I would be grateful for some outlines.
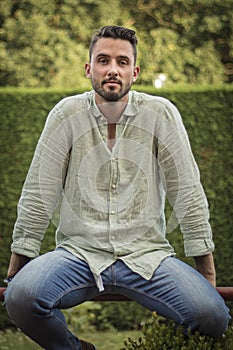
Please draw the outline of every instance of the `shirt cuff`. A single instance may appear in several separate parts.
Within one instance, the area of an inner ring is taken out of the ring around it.
[[[34,258],[38,256],[40,251],[40,247],[41,243],[36,240],[31,238],[24,239],[26,238],[20,238],[14,240],[11,246],[11,251],[14,253],[26,256],[30,258]]]
[[[184,243],[184,248],[185,254],[187,257],[191,257],[198,256],[206,255],[214,251],[215,247],[214,243],[212,239],[195,239],[193,240],[189,240]]]

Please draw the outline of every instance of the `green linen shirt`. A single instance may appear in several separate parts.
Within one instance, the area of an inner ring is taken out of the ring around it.
[[[119,259],[144,278],[148,280],[164,258],[175,255],[174,250],[166,238],[166,233],[172,231],[179,223],[183,236],[186,256],[198,256],[210,253],[214,248],[209,220],[208,204],[200,180],[199,172],[192,153],[187,134],[178,111],[174,105],[164,98],[152,96],[134,91],[130,91],[128,104],[116,125],[116,141],[111,151],[107,145],[107,122],[95,103],[94,90],[83,94],[65,98],[58,103],[49,114],[35,152],[22,192],[18,207],[18,214],[13,233],[12,251],[33,258],[39,255],[41,242],[51,219],[57,225],[56,236],[56,247],[63,247],[88,263],[97,283],[99,290],[103,290],[101,272]],[[172,205],[173,211],[166,224],[164,209],[166,196]]]

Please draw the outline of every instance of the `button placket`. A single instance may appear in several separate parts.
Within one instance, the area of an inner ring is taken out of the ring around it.
[[[111,181],[110,185],[109,206],[109,239],[114,248],[115,236],[112,231],[115,230],[117,225],[117,191],[116,191],[118,175],[118,161],[116,157],[111,158]]]

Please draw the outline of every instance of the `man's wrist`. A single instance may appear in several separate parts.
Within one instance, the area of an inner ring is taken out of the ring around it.
[[[215,288],[216,284],[216,275],[214,261],[212,253],[202,256],[194,257],[195,262],[197,271],[203,275]]]
[[[23,255],[18,254],[13,252],[11,256],[8,270],[6,280],[8,280],[8,281],[14,277],[20,269],[28,263],[28,262],[32,259],[28,257]]]

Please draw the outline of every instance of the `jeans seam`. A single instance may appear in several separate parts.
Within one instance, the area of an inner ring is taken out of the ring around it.
[[[68,344],[67,341],[69,341],[69,337],[71,334],[68,329],[66,325],[61,321],[62,320],[58,318],[60,317],[57,317],[53,311],[51,311],[51,316],[53,316],[56,320],[57,321],[59,322],[67,334],[66,333],[66,337],[64,345]],[[74,345],[76,344],[71,344],[75,346],[73,349],[75,350],[78,348]],[[74,338],[75,340],[75,335]]]
[[[182,323],[180,324],[183,324],[184,320],[185,320],[183,316],[176,310],[173,307],[169,302],[165,302],[162,300],[154,296],[144,292],[139,291],[136,289],[131,287],[127,287],[124,285],[118,284],[117,283],[115,287],[119,287],[125,289],[127,289],[143,296],[147,297],[147,298],[155,300],[171,310],[178,316]],[[137,302],[136,300],[132,299],[133,300]],[[127,297],[127,294],[126,295]]]
[[[51,308],[55,306],[53,305],[56,305],[58,301],[62,299],[62,298],[66,296],[71,292],[81,289],[88,288],[96,287],[96,285],[93,281],[93,284],[85,284],[77,286],[75,286],[66,290],[62,293],[59,295],[58,295],[56,299],[53,299],[53,303],[49,303],[48,306],[49,307]]]

